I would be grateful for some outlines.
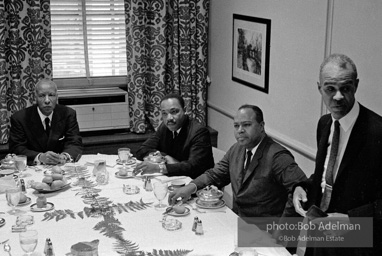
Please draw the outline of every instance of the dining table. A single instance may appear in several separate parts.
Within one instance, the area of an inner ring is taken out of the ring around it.
[[[259,243],[250,248],[241,248],[237,246],[238,216],[229,208],[223,204],[218,207],[203,207],[193,198],[183,204],[187,209],[183,214],[164,214],[166,208],[157,209],[154,205],[158,203],[151,186],[156,182],[167,183],[170,187],[173,181],[183,181],[187,184],[191,179],[185,176],[168,177],[163,175],[152,175],[120,176],[119,171],[122,167],[117,155],[94,154],[81,156],[77,163],[68,163],[59,167],[64,171],[67,185],[60,189],[48,192],[32,188],[33,182],[40,182],[47,176],[51,175],[53,166],[29,166],[24,172],[24,179],[28,202],[17,207],[18,214],[14,215],[10,214],[11,207],[7,203],[5,194],[0,194],[0,218],[5,219],[5,224],[0,229],[0,243],[6,242],[11,248],[10,255],[23,255],[19,240],[20,230],[11,228],[16,225],[18,216],[28,215],[33,217],[33,223],[26,226],[27,230],[38,230],[38,243],[33,255],[44,255],[47,237],[52,242],[54,254],[58,256],[71,255],[72,246],[81,243],[95,245],[100,256],[127,255],[214,255],[218,256],[229,255],[234,252],[247,251],[253,253],[244,255],[291,255],[285,248],[275,243],[269,234],[259,229],[257,235]],[[104,160],[109,178],[107,184],[98,184],[93,172],[96,160]],[[36,201],[42,193],[47,200],[48,206],[44,208],[36,208]],[[200,220],[200,232],[195,232],[194,228],[195,216]],[[133,158],[125,168],[133,168],[136,163]],[[131,193],[127,189],[129,185],[138,189]],[[0,255],[8,255],[0,244]],[[177,227],[172,230],[165,229],[175,223]],[[163,202],[167,204],[167,195]]]

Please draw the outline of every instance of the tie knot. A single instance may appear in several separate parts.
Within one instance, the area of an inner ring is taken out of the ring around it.
[[[173,136],[174,140],[178,135],[178,132],[176,131],[173,132]]]
[[[340,124],[338,120],[337,119],[334,123],[335,130],[336,128],[337,130],[340,126]]]
[[[247,158],[250,159],[252,155],[252,151],[248,150],[247,153]]]

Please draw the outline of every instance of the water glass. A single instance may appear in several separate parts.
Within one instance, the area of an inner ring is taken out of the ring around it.
[[[162,183],[163,182],[157,182],[153,184],[153,191],[156,198],[158,199],[159,203],[153,206],[157,209],[162,209],[166,207],[167,207],[167,205],[162,203],[162,201],[166,196],[168,192],[168,186],[166,182]]]
[[[24,232],[19,233],[19,238],[21,247],[26,254],[24,255],[31,255],[34,251],[37,245],[38,241],[38,232],[35,230],[28,230]]]
[[[24,176],[23,172],[26,168],[27,164],[27,157],[24,155],[18,155],[14,157],[15,164],[16,168],[17,169],[19,173],[19,177],[25,177],[25,174]]]
[[[126,163],[130,160],[131,156],[130,149],[128,148],[119,148],[118,151],[118,155],[119,159],[123,165],[124,170],[126,167]]]
[[[12,187],[14,188],[9,188],[5,190],[6,194],[6,199],[9,205],[12,206],[12,210],[8,212],[12,215],[16,215],[18,211],[17,212],[16,207],[20,201],[21,191],[19,187]]]

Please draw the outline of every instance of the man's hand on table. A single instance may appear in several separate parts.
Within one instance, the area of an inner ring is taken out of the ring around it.
[[[137,165],[134,172],[136,174],[141,173],[142,175],[147,174],[154,173],[158,173],[160,172],[160,168],[158,164],[147,162],[149,161],[144,161],[138,164]]]
[[[189,184],[183,187],[181,187],[170,193],[168,197],[168,201],[169,205],[174,205],[178,200],[180,197],[183,202],[184,203],[188,201],[192,194],[196,192],[196,185],[192,183]]]
[[[54,165],[62,163],[65,163],[66,159],[66,156],[63,154],[58,154],[54,152],[50,151],[48,151],[44,153],[41,153],[39,157],[39,161],[45,164],[50,165]]]
[[[165,157],[167,165],[168,164],[172,164],[179,163],[179,161],[178,160],[174,158],[169,155],[166,155]]]

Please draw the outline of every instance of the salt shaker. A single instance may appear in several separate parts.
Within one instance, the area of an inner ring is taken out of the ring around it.
[[[202,225],[202,221],[200,219],[197,224],[196,230],[195,233],[197,235],[203,235],[204,233]]]
[[[50,240],[50,238],[46,238],[46,240],[44,249],[44,253],[46,256],[48,248]]]
[[[48,243],[48,247],[45,255],[48,256],[55,256],[53,249],[53,246],[51,241],[49,239]]]
[[[26,189],[24,179],[20,179],[20,182],[21,192],[25,194],[26,193]]]
[[[192,231],[195,232],[197,227],[198,221],[198,217],[194,217],[194,223],[193,221]]]
[[[147,191],[153,191],[152,185],[151,183],[151,179],[148,177],[147,176],[144,182],[144,189]]]

